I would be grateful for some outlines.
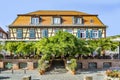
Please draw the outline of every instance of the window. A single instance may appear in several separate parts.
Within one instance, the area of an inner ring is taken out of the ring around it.
[[[60,29],[54,29],[54,31],[56,34],[59,30]]]
[[[35,30],[34,29],[30,29],[29,32],[29,37],[31,38],[35,38]]]
[[[48,37],[48,30],[47,29],[43,29],[42,32],[42,37]]]
[[[54,17],[53,20],[53,24],[61,24],[61,18],[59,17]]]
[[[73,19],[73,23],[76,24],[82,24],[82,18],[78,17],[74,17]]]
[[[72,29],[66,29],[66,32],[73,34],[71,33],[73,32]]]
[[[98,38],[98,30],[93,30],[92,37],[94,38]]]
[[[31,20],[31,24],[40,24],[38,23],[42,22],[42,17],[41,16],[39,17],[32,17]]]
[[[85,30],[81,30],[80,33],[80,37],[82,38],[86,38],[86,31]]]
[[[23,35],[22,33],[22,29],[17,29],[17,37],[18,39],[22,39]]]

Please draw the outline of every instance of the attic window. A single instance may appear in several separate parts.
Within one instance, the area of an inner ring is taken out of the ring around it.
[[[73,17],[73,23],[76,24],[82,24],[83,23],[83,19],[80,17]]]
[[[53,24],[61,24],[61,17],[53,17]]]
[[[41,21],[42,23],[42,17],[31,17],[31,24],[40,24]]]

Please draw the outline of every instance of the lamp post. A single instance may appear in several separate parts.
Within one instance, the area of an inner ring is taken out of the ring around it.
[[[120,59],[120,38],[115,38],[117,39],[113,39],[112,41],[119,42],[119,48],[118,59]]]

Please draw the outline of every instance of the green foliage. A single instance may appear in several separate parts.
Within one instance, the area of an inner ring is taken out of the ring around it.
[[[1,54],[0,55],[0,59],[3,59],[4,56]]]
[[[86,44],[84,40],[80,40],[78,39],[73,35],[69,33],[61,31],[60,30],[57,34],[56,32],[56,35],[48,38],[44,38],[42,39],[38,42],[37,43],[36,45],[37,51],[38,54],[43,53],[41,54],[46,54],[58,57],[59,56],[66,56],[68,54],[71,56],[75,56],[76,54],[80,54],[88,52],[88,50],[86,46],[85,46]],[[86,50],[86,51],[83,52],[83,48],[87,49]]]
[[[88,40],[87,42],[91,51],[91,52],[96,51],[99,53],[101,53],[101,51],[108,50],[112,50],[113,51],[117,48],[118,44],[117,42],[110,41],[112,40],[108,38],[100,38],[102,39],[92,40]]]
[[[67,68],[72,71],[75,71],[76,67],[77,69],[77,64],[76,59],[72,59],[71,58],[70,63],[67,64]]]
[[[46,70],[49,66],[49,64],[44,61],[47,61],[48,60],[49,62],[50,58],[46,53],[45,55],[43,55],[41,59],[38,60],[38,69],[41,70]]]
[[[17,49],[16,53],[23,53],[21,54],[26,55],[31,54],[29,53],[34,51],[34,43],[32,42],[20,42],[18,46],[17,45]]]
[[[19,42],[6,42],[5,47],[4,48],[11,53],[15,53],[17,49],[18,43]]]
[[[1,43],[0,45],[0,51],[4,50],[3,49],[3,45]]]

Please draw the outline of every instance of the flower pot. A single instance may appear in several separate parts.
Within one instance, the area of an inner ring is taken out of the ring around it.
[[[40,75],[41,75],[45,74],[45,70],[41,70],[39,71]]]
[[[76,74],[76,71],[71,71],[71,74],[74,75]]]

